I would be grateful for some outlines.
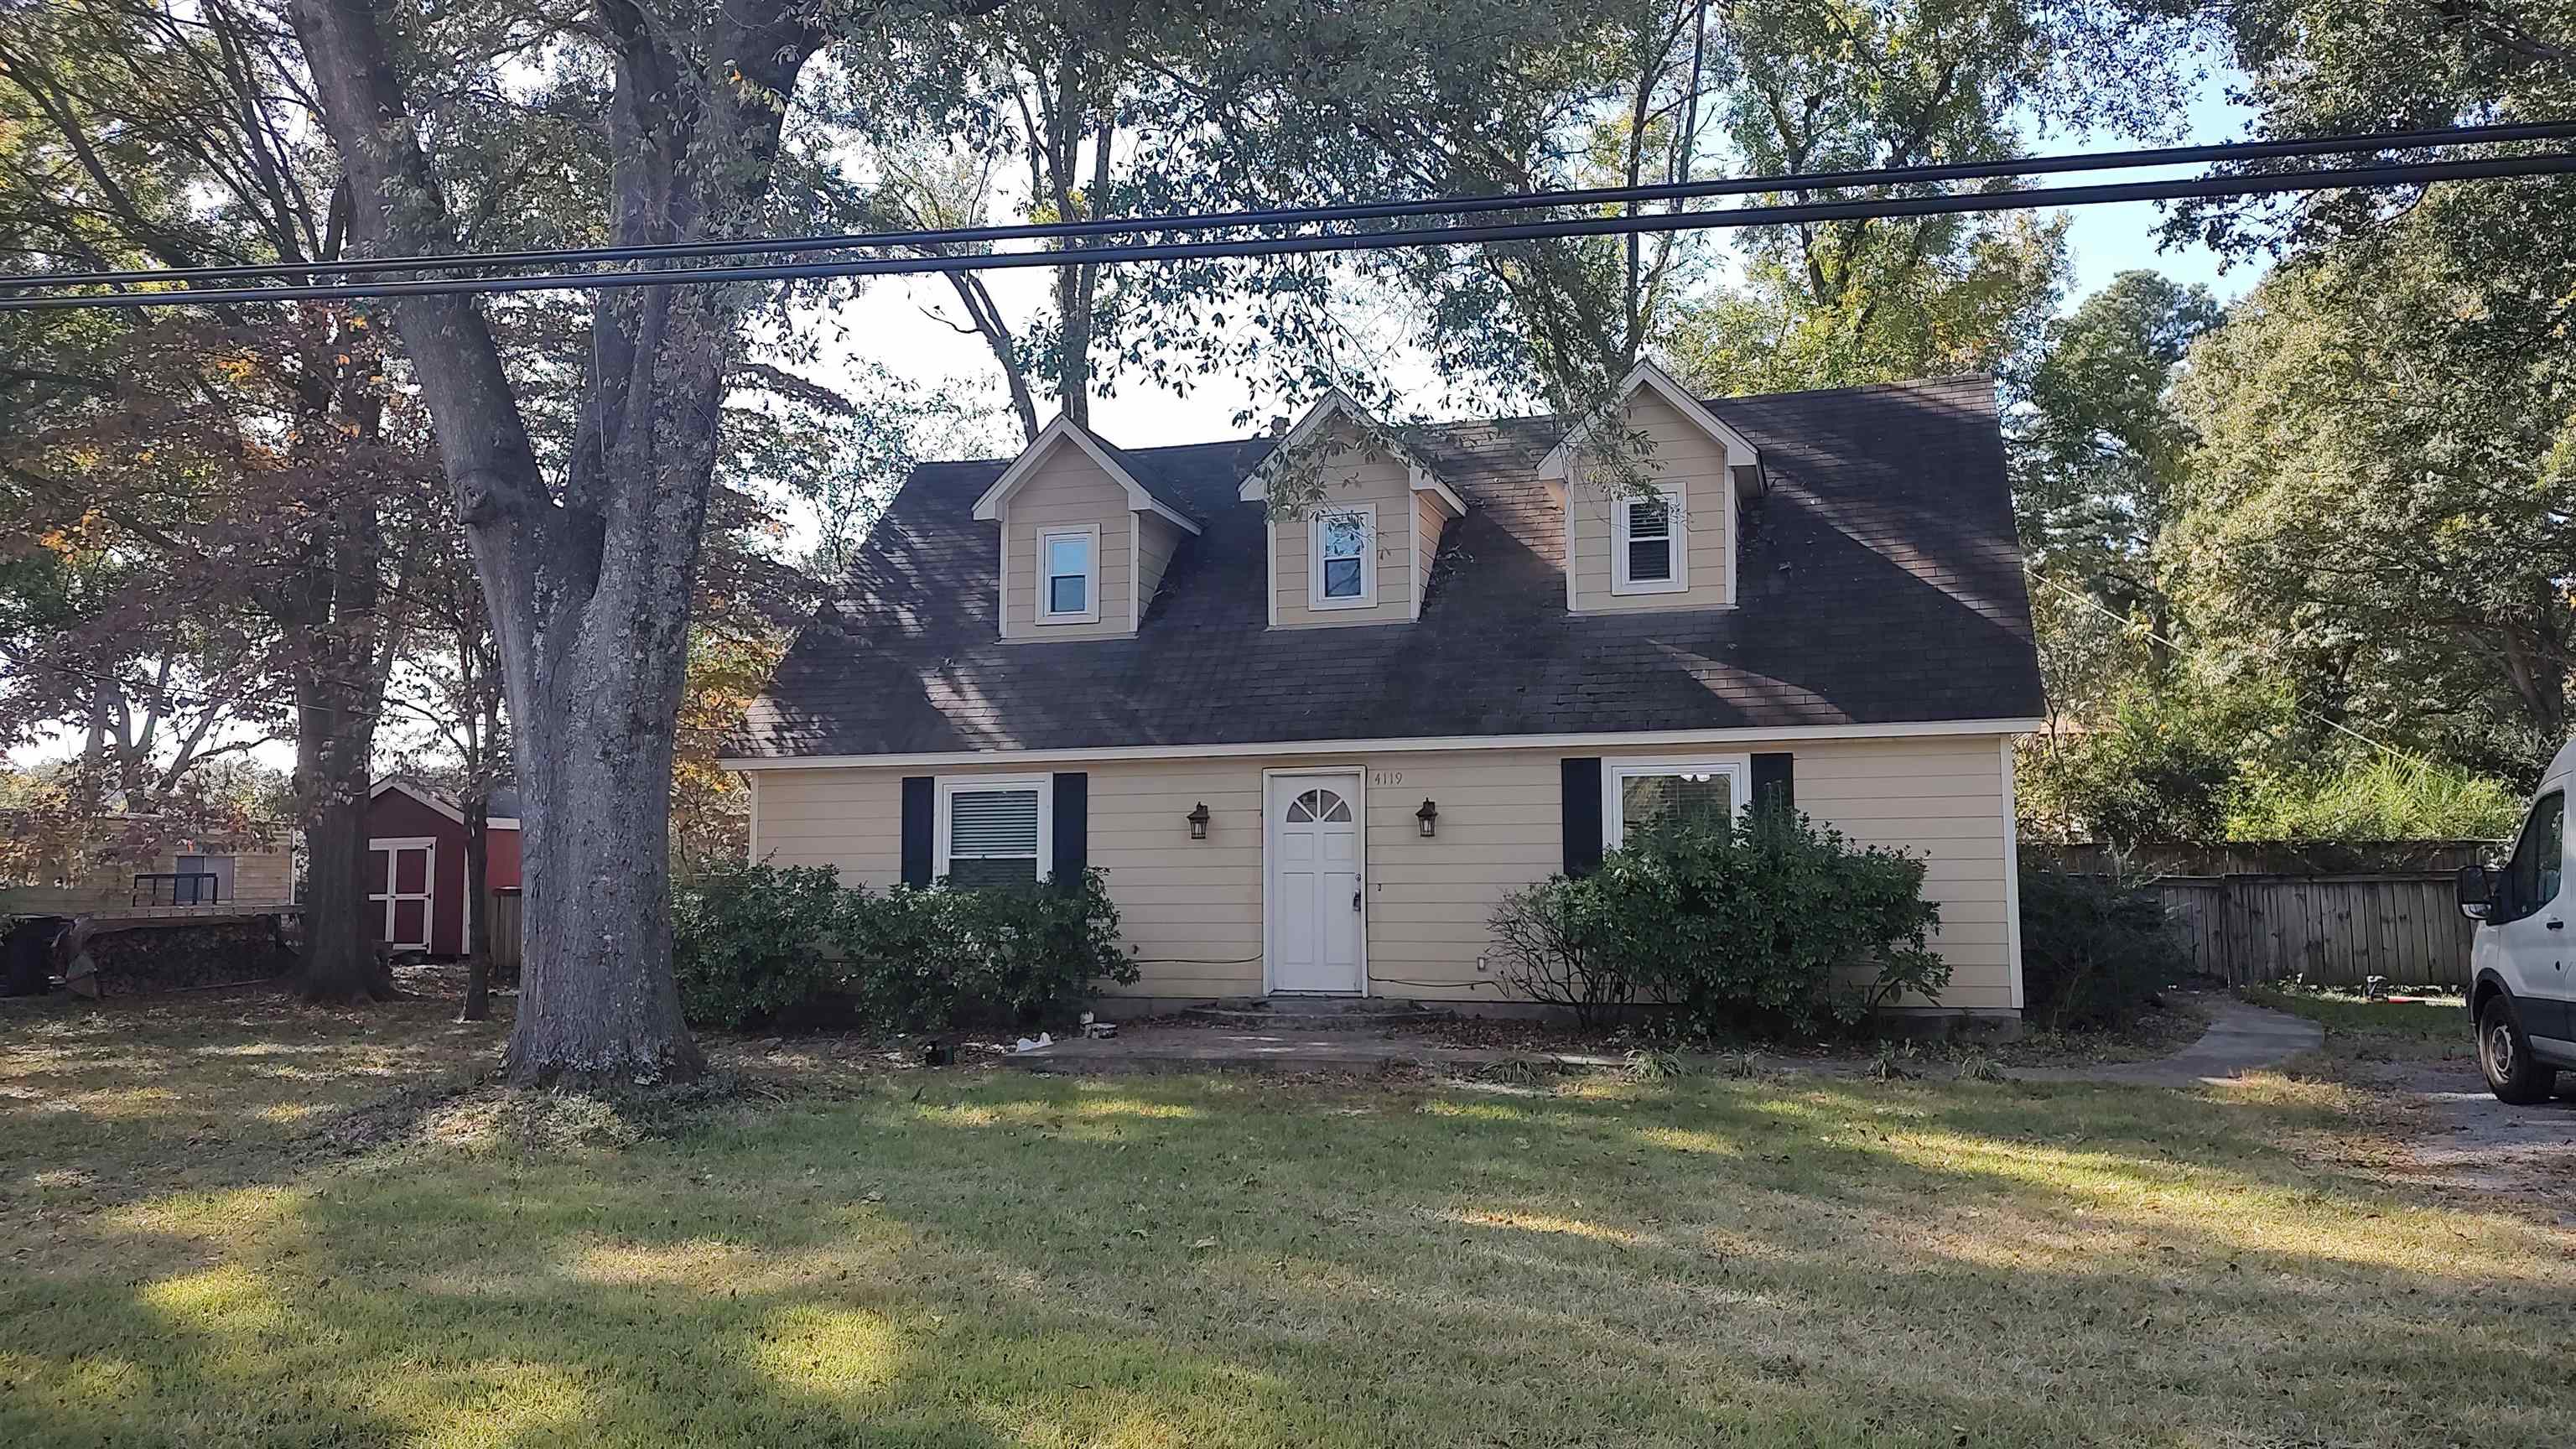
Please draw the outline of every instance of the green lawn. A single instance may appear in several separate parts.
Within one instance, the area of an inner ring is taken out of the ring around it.
[[[2475,1044],[2463,996],[2444,996],[2400,1002],[2373,1001],[2356,994],[2252,988],[2244,994],[2253,1003],[2303,1016],[2321,1023],[2327,1030],[2327,1053],[2338,1058],[2365,1060],[2474,1060]]]
[[[718,1054],[771,1088],[638,1123],[600,1106],[436,1090],[483,1060],[495,1029],[450,1027],[437,1003],[323,1016],[264,1001],[210,1000],[90,1014],[57,1006],[0,1012],[0,1411],[0,1444],[817,1445],[2542,1444],[2576,1423],[2576,1243],[2544,1209],[2426,1198],[2360,1180],[2320,1153],[2369,1113],[2350,1087],[2272,1079],[2214,1092],[1907,1082],[1566,1079],[1552,1090],[1417,1082],[1179,1078],[1094,1082],[880,1069],[830,1043]]]

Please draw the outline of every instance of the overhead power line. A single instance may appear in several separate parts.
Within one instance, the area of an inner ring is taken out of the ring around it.
[[[684,242],[102,272],[0,274],[0,287],[133,286],[599,264],[857,250],[905,250],[1152,234],[1229,230],[1684,201],[1763,193],[1820,191],[2214,163],[2220,164],[2576,138],[2576,121],[2426,129],[1906,166],[1620,186],[988,226],[700,240]]]
[[[2382,188],[2450,181],[2576,173],[2576,151],[2024,190],[1736,207],[1716,211],[1566,218],[1529,222],[1011,252],[850,259],[633,271],[559,272],[514,276],[0,297],[0,311],[153,307],[801,280],[854,276],[932,274],[1087,265],[1210,260],[1433,247],[1673,231],[1713,230],[1812,222],[2011,211],[2146,201],[2237,197],[2305,190]]]

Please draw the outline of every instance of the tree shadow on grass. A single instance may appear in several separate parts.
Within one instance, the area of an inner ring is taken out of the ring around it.
[[[2442,1213],[2286,1160],[2268,1134],[2308,1109],[2165,1092],[1712,1084],[1590,1086],[1508,1101],[1450,1088],[1351,1089],[1192,1079],[1092,1083],[956,1075],[928,1089],[711,1109],[676,1135],[622,1146],[412,1145],[251,1188],[140,1201],[94,1219],[80,1270],[0,1278],[0,1439],[15,1443],[470,1442],[1425,1444],[2521,1442],[2576,1409],[2555,1352],[2576,1295],[2564,1244],[2514,1220]]]

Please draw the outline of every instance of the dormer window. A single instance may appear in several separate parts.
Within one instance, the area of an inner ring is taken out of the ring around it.
[[[1375,506],[1369,505],[1321,512],[1312,519],[1310,608],[1321,609],[1373,607],[1377,595],[1374,553]]]
[[[1041,529],[1038,538],[1038,623],[1091,623],[1099,620],[1099,526],[1087,525],[1076,528]]]
[[[1624,496],[1614,500],[1613,593],[1625,594],[1679,591],[1687,587],[1686,560],[1676,523],[1682,516],[1680,489],[1666,485],[1650,496]]]

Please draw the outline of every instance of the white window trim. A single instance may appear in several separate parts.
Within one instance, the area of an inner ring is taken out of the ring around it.
[[[1678,480],[1655,484],[1667,507],[1671,576],[1661,580],[1636,580],[1630,577],[1629,549],[1632,506],[1647,500],[1624,492],[1611,500],[1612,594],[1619,596],[1687,591],[1688,586],[1688,544],[1689,522],[1685,486]]]
[[[951,872],[951,798],[958,793],[978,793],[1005,790],[1034,789],[1038,799],[1036,878],[1041,883],[1052,877],[1053,800],[1051,774],[1006,775],[974,774],[937,777],[934,794],[934,856],[932,881],[944,880]]]
[[[1624,842],[1623,781],[1630,778],[1683,774],[1727,774],[1730,778],[1734,817],[1741,820],[1749,803],[1750,779],[1750,754],[1705,756],[1685,759],[1605,760],[1602,774],[1604,849],[1620,849]]]
[[[1378,603],[1378,570],[1376,557],[1379,544],[1375,503],[1321,506],[1309,520],[1309,608],[1316,611],[1373,608]],[[1361,594],[1350,598],[1328,598],[1324,592],[1325,559],[1322,546],[1327,519],[1357,516],[1365,518],[1366,537],[1358,558],[1361,566]]]
[[[1097,524],[1040,528],[1036,535],[1035,620],[1039,625],[1097,623],[1101,619],[1099,579],[1101,570],[1100,529]],[[1086,543],[1086,608],[1080,611],[1054,612],[1050,610],[1051,597],[1048,553],[1051,541],[1064,538],[1080,538]]]

